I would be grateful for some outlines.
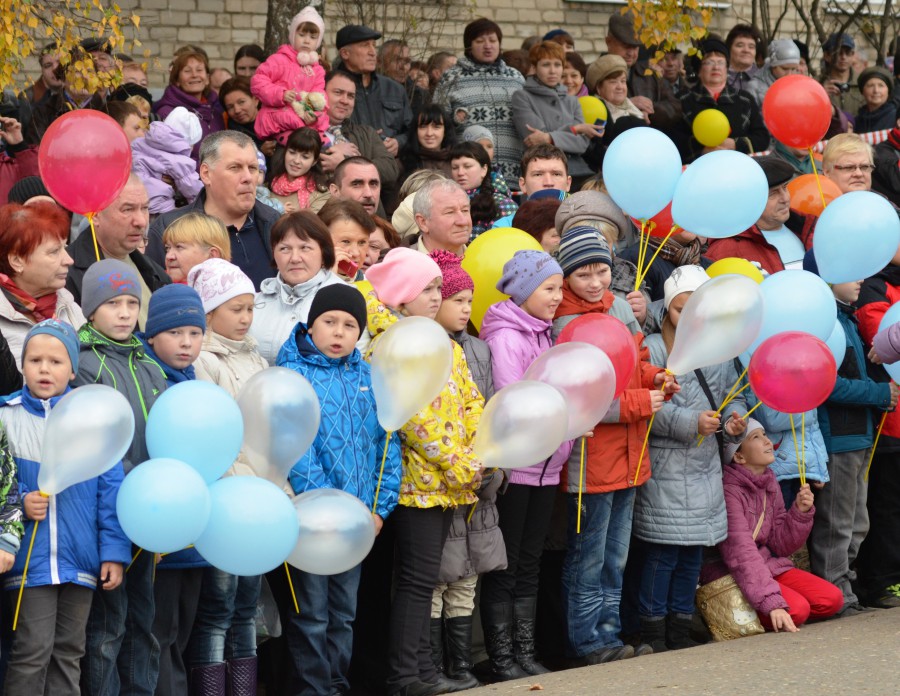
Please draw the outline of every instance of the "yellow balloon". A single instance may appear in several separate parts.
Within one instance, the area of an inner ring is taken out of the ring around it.
[[[598,98],[594,96],[583,96],[578,98],[583,114],[585,123],[594,124],[598,121],[606,121],[608,118],[608,113],[605,104]]]
[[[746,276],[759,284],[763,282],[764,278],[760,270],[750,262],[742,258],[730,257],[714,262],[706,271],[710,278],[727,274],[734,274]]]
[[[706,109],[697,114],[692,125],[693,136],[703,145],[709,147],[718,147],[729,137],[731,130],[730,124],[724,113],[717,109]]]
[[[483,318],[489,306],[507,299],[508,295],[502,293],[496,289],[496,284],[501,279],[504,264],[511,259],[516,252],[522,250],[542,250],[541,246],[535,238],[523,231],[512,227],[493,228],[478,236],[467,248],[461,266],[472,277],[475,287],[472,307],[471,320],[479,331]]]

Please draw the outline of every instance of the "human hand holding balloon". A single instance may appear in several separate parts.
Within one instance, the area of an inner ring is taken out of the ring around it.
[[[650,394],[651,410],[653,414],[657,413],[663,406],[665,402],[665,393],[659,390],[650,390],[649,393]]]
[[[677,383],[675,375],[667,371],[658,372],[654,379],[654,384],[661,392],[664,396],[671,395],[680,392],[681,388],[679,384]]]
[[[384,521],[382,517],[378,515],[373,513],[373,519],[375,526],[375,536],[377,537],[382,529],[384,524]]]
[[[719,428],[720,422],[720,418],[717,412],[711,410],[701,411],[698,417],[698,425],[697,430],[699,435],[706,437],[715,433]]]
[[[626,299],[629,304],[636,319],[639,324],[643,324],[647,314],[647,304],[646,297],[638,290],[627,293]]]
[[[24,511],[27,518],[36,521],[45,521],[49,505],[49,497],[36,491],[27,494],[24,499]]]
[[[814,496],[808,483],[801,486],[795,499],[795,503],[799,511],[803,513],[808,512],[812,507],[814,503]]]

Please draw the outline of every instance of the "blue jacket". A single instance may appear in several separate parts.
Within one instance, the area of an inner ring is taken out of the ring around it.
[[[314,346],[303,323],[299,322],[277,355],[277,365],[294,370],[310,381],[318,397],[321,408],[321,422],[313,445],[290,472],[289,481],[296,494],[320,488],[338,488],[357,497],[371,509],[384,451],[386,433],[378,422],[369,364],[363,361],[358,350],[341,359],[328,358]],[[400,440],[395,436],[390,439],[376,511],[381,518],[386,518],[397,504],[401,475]]]
[[[116,498],[124,476],[123,465],[119,462],[103,475],[72,486],[50,498],[47,519],[38,525],[27,576],[27,587],[72,583],[93,589],[97,588],[101,562],[115,562],[127,565],[131,559],[131,543],[119,525],[116,512]],[[43,401],[33,397],[26,386],[21,394],[0,406],[0,420],[7,432],[11,449],[18,467],[19,493],[23,496],[39,489],[37,481],[47,416],[62,396]],[[4,587],[8,590],[20,587],[26,556],[20,549],[11,571],[5,576]],[[25,522],[23,548],[27,548],[34,530],[34,521]]]

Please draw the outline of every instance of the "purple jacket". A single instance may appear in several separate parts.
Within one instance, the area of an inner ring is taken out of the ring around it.
[[[800,548],[812,529],[815,507],[802,514],[794,504],[786,511],[779,485],[773,472],[769,469],[762,475],[754,475],[747,469],[732,462],[724,467],[723,480],[728,522],[728,538],[718,545],[724,564],[713,564],[704,568],[700,582],[707,583],[730,572],[747,599],[757,612],[767,615],[775,609],[788,607],[774,578],[795,567],[788,556]],[[765,518],[755,541],[752,537],[763,509],[765,504]]]
[[[479,337],[490,345],[493,377],[495,392],[510,384],[521,380],[526,370],[537,357],[552,347],[551,332],[552,323],[531,316],[509,299],[490,306],[484,317]],[[572,449],[572,441],[567,441],[546,461],[528,467],[509,470],[510,482],[535,486],[558,485],[560,472]]]
[[[887,327],[876,334],[873,340],[873,345],[878,356],[884,364],[890,364],[900,361],[900,321]]]
[[[190,156],[197,162],[200,143],[208,134],[225,129],[223,117],[224,111],[215,92],[209,91],[205,103],[184,92],[179,88],[173,85],[169,85],[160,99],[153,106],[154,111],[163,121],[175,107],[180,106],[197,115],[200,121],[202,136],[200,141],[194,147]]]
[[[172,178],[177,189],[188,202],[192,203],[203,188],[194,160],[190,158],[191,146],[185,137],[175,129],[163,122],[152,122],[146,136],[132,141],[132,169],[144,183],[150,198],[150,214],[156,214],[175,210],[173,187],[161,180],[165,174]]]

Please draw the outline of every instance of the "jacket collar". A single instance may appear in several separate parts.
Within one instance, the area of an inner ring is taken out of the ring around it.
[[[46,418],[49,410],[53,408],[59,401],[62,398],[71,391],[71,387],[67,385],[63,393],[46,400],[40,399],[32,395],[27,385],[25,385],[21,393],[21,402],[28,413],[42,418]]]
[[[285,350],[288,355],[295,353],[293,357],[321,367],[339,367],[343,365],[357,365],[361,359],[359,351],[355,349],[347,356],[340,358],[331,358],[322,353],[314,344],[308,332],[307,326],[302,322],[297,324],[289,340],[290,345],[286,344]]]
[[[260,292],[265,295],[278,296],[283,304],[291,306],[313,296],[330,278],[331,272],[323,268],[308,280],[300,284],[293,286],[286,283],[278,272],[276,277],[263,280],[260,286]]]

